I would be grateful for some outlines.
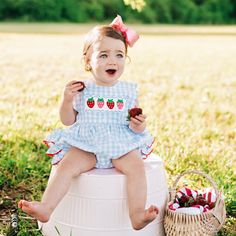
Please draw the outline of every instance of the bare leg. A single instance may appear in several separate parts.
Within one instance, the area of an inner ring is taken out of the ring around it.
[[[77,177],[78,175],[91,169],[95,166],[96,162],[96,158],[95,158],[94,154],[72,147],[64,157],[58,165],[56,172],[52,179],[50,180],[46,189],[43,195],[41,202],[30,202],[23,200],[19,201],[18,206],[20,208],[28,214],[32,216],[38,220],[42,222],[47,222],[49,219],[51,214],[68,190],[68,189],[73,178]]]
[[[113,159],[113,163],[114,167],[126,175],[127,179],[127,189],[129,209],[129,213],[132,225],[134,229],[139,230],[143,228],[155,219],[158,213],[158,208],[152,204],[148,209],[145,209],[147,191],[145,171],[143,161],[139,156],[138,150],[134,150],[129,153],[125,155],[118,159]]]

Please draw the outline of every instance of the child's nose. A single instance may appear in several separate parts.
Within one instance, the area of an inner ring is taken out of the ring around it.
[[[115,58],[111,57],[109,61],[110,66],[111,65],[115,65],[117,63]]]

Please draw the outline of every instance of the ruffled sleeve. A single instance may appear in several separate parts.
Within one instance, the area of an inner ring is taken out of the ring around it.
[[[66,134],[66,130],[61,129],[57,129],[55,130],[43,140],[44,143],[48,148],[46,155],[52,157],[52,161],[51,162],[53,165],[59,163],[65,154],[69,149],[71,147],[70,145],[66,143],[64,138]]]

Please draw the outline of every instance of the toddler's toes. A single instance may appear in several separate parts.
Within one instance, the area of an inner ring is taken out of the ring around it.
[[[23,201],[25,200],[20,200],[18,203],[18,208],[21,208],[22,210],[23,205]]]
[[[157,207],[153,205],[151,205],[148,209],[149,213],[153,213],[158,214],[159,211]]]

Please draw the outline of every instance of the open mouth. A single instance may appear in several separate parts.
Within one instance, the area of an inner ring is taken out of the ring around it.
[[[112,75],[117,71],[114,69],[109,69],[105,71],[107,72],[107,73],[111,75]]]

